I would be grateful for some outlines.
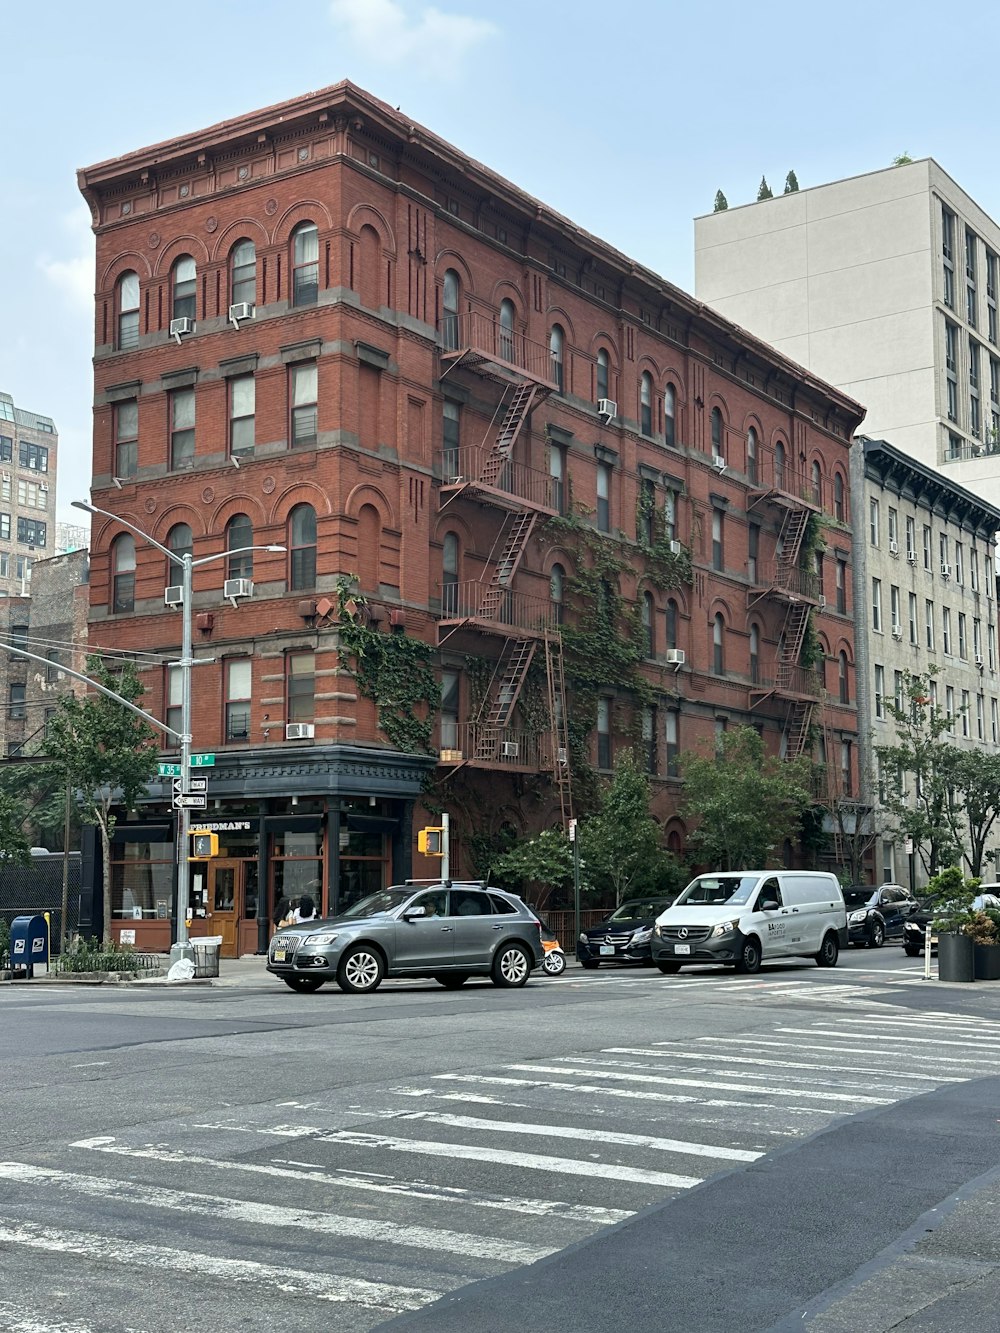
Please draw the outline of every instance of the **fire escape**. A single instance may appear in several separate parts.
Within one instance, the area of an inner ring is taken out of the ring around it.
[[[498,405],[481,444],[442,450],[441,509],[468,502],[480,506],[480,516],[473,526],[480,532],[492,521],[496,531],[482,578],[443,585],[438,642],[494,661],[494,669],[474,717],[458,726],[457,747],[441,750],[441,762],[482,768],[551,773],[558,796],[564,826],[572,814],[566,700],[561,636],[550,599],[521,591],[516,578],[538,519],[557,515],[550,475],[516,460],[515,449],[532,409],[555,390],[549,349],[477,312],[448,318],[441,355],[442,379],[460,367],[496,387]],[[547,727],[535,733],[516,726],[517,706],[535,658],[544,663]]]

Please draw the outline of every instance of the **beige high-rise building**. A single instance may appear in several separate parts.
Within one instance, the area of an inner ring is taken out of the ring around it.
[[[1000,228],[933,159],[925,159],[696,218],[696,294],[700,299],[867,406],[864,434],[885,439],[993,504],[1000,505],[1000,340],[998,313]]]
[[[52,554],[55,549],[56,477],[58,438],[54,422],[50,417],[17,407],[11,395],[0,391],[0,597],[26,593],[33,562]]]

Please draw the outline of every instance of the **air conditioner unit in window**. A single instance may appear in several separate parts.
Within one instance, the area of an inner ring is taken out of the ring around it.
[[[911,565],[915,565],[917,561],[917,556],[915,550],[907,550],[907,560]]]
[[[504,758],[510,758],[515,759],[519,757],[519,752],[520,748],[518,742],[505,741],[501,743],[501,756]]]
[[[672,648],[666,650],[665,656],[665,660],[667,664],[677,667],[683,666],[686,661],[686,655],[684,650]]]
[[[889,553],[893,556],[899,556],[899,547],[898,542],[894,540],[890,540],[889,545]]]
[[[253,596],[254,586],[252,579],[243,578],[225,579],[223,590],[223,597],[234,601],[241,597],[247,598]]]
[[[982,670],[984,666],[984,659],[982,653],[975,653],[975,663],[978,668]]]
[[[616,401],[605,398],[600,398],[597,403],[597,410],[599,415],[605,418],[609,421],[615,418],[618,412]]]
[[[287,740],[309,739],[314,738],[315,732],[315,728],[313,723],[303,723],[297,722],[286,724],[285,735]]]
[[[892,626],[892,635],[894,639],[902,639],[902,629],[901,624],[895,623]]]
[[[251,303],[245,302],[241,302],[230,305],[228,313],[229,320],[238,328],[241,320],[248,320],[255,317],[255,306]]]
[[[825,596],[822,594],[818,595],[817,608],[819,610],[825,610],[827,604]]]
[[[941,576],[948,579],[951,575],[951,565],[945,562],[941,564]]]
[[[180,317],[170,320],[169,331],[170,335],[174,337],[179,344],[183,336],[191,334],[194,330],[195,326],[195,321],[189,317]]]
[[[165,588],[164,599],[165,604],[169,607],[179,607],[183,605],[184,598],[182,585],[172,585]]]
[[[671,540],[669,546],[671,554],[678,555],[683,554],[683,544],[677,540]]]

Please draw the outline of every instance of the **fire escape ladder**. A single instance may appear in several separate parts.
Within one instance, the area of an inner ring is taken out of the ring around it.
[[[480,712],[476,732],[475,760],[494,760],[499,752],[504,730],[508,727],[523,684],[535,652],[537,639],[506,639]]]
[[[510,588],[532,532],[537,516],[533,510],[515,512],[506,520],[497,544],[502,541],[502,546],[489,582],[483,594],[478,614],[481,618],[489,620],[497,619],[504,599]]]
[[[779,554],[776,560],[776,582],[779,586],[787,589],[793,587],[795,572],[798,567],[802,543],[809,515],[805,509],[787,509],[785,513],[778,539]]]
[[[532,407],[537,390],[535,385],[526,381],[517,384],[504,409],[489,451],[485,458],[479,480],[485,485],[496,485],[505,464],[509,460],[521,429]]]
[[[786,758],[791,761],[801,757],[805,750],[816,704],[812,701],[801,700],[795,702],[788,725],[787,736]]]
[[[824,727],[824,747],[827,807],[830,818],[835,857],[838,864],[842,864],[845,852],[842,805],[840,818],[838,818],[838,807],[844,794],[839,791],[835,750],[835,742],[832,729],[828,723]]]
[[[799,665],[799,660],[808,622],[810,606],[801,602],[795,602],[788,606],[781,636],[781,646],[778,663],[777,682],[779,688],[788,689],[792,681],[794,671]]]
[[[564,829],[568,829],[568,822],[572,815],[571,782],[566,694],[561,634],[546,634],[545,643],[546,671],[553,763],[553,775],[560,802],[561,814]]]

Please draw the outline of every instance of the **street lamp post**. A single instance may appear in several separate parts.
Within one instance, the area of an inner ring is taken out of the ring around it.
[[[176,566],[180,567],[182,595],[182,640],[180,661],[169,664],[179,666],[181,673],[181,722],[179,738],[180,750],[181,781],[185,784],[189,778],[192,749],[192,701],[191,672],[194,664],[193,651],[193,569],[217,560],[255,551],[282,553],[287,549],[279,545],[254,545],[216,553],[194,560],[191,551],[180,553],[172,551],[128,520],[85,501],[76,500],[71,505],[93,515],[101,515],[127,528],[163,554]],[[177,811],[177,938],[171,949],[171,958],[185,956],[189,937],[188,926],[188,913],[190,902],[190,864],[188,858],[190,819],[188,807],[183,803]]]

